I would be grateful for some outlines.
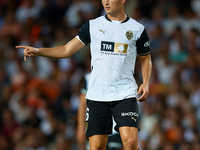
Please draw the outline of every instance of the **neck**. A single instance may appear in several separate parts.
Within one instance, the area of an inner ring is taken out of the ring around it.
[[[107,15],[110,20],[120,21],[124,21],[126,18],[127,17],[124,11],[123,12],[116,14],[113,13],[111,14],[112,13],[108,14]]]

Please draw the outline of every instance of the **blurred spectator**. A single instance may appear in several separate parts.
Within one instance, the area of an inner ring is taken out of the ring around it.
[[[179,9],[178,10],[177,6],[174,5],[170,7],[168,11],[168,15],[165,19],[163,26],[165,34],[168,36],[170,36],[179,25],[180,27],[183,23],[183,19],[180,14]]]
[[[5,138],[6,137],[0,134],[0,142],[1,140],[0,145],[0,149],[5,150],[9,150],[10,147],[9,144],[8,140]]]
[[[173,62],[177,62],[181,63],[186,61],[187,60],[186,41],[183,35],[182,31],[180,27],[177,27],[174,32],[173,32],[171,37],[169,41],[169,57]]]
[[[163,30],[162,25],[161,27],[158,23],[157,25],[155,25],[154,29],[150,32],[149,33],[151,45],[151,52],[153,56],[156,56],[159,52],[160,51],[162,46],[166,40],[166,38],[164,34],[163,35]]]
[[[67,10],[65,14],[65,19],[69,27],[76,27],[82,25],[82,23],[87,21],[92,18],[93,18],[93,9],[94,9],[91,3],[88,2],[83,0],[74,0],[70,6]]]
[[[7,108],[5,108],[2,113],[2,120],[1,127],[1,131],[0,131],[2,135],[9,139],[12,137],[13,132],[17,129],[18,125],[14,119],[14,117],[12,111],[11,111]]]
[[[163,83],[167,85],[169,85],[170,81],[171,80],[173,75],[176,71],[176,65],[172,63],[169,59],[168,54],[169,49],[168,45],[169,46],[167,42],[164,42],[161,46],[159,52],[157,57],[156,55],[154,62],[154,66],[157,70],[158,72],[158,76],[159,82]]]
[[[198,16],[199,18],[200,14],[200,1],[198,0],[192,0],[191,5],[191,7],[195,12]]]
[[[65,13],[65,11],[69,5],[68,5],[71,0],[43,0],[43,2],[41,6],[40,16],[42,20],[44,20],[50,23],[60,23],[58,24],[62,23],[63,18]]]
[[[26,95],[23,93],[18,92],[18,93],[13,94],[11,98],[9,103],[10,107],[10,109],[14,112],[15,120],[20,124],[25,122],[30,116],[30,108],[27,106],[26,101]],[[23,92],[25,91],[20,91]],[[23,88],[22,90],[24,90]]]
[[[185,9],[184,14],[184,21],[182,25],[182,29],[183,29],[185,35],[187,36],[191,29],[193,29],[193,28],[198,30],[199,32],[200,30],[199,26],[200,27],[199,21],[196,19],[196,15],[193,10],[189,7],[188,9]]]
[[[40,13],[39,7],[38,7],[34,4],[34,0],[22,0],[20,6],[17,8],[16,13],[15,15],[17,20],[20,22],[24,23],[28,18],[35,18],[39,17],[39,11]]]
[[[7,36],[11,36],[17,39],[20,39],[20,36],[22,32],[21,24],[16,21],[14,17],[14,12],[10,10],[8,12],[7,10],[5,17],[5,21],[3,23],[1,28],[0,29],[0,37],[3,38]]]
[[[43,145],[45,141],[44,140],[44,136],[38,128],[32,128],[29,132],[26,138],[20,142],[15,146],[15,150],[22,150],[20,149],[29,150],[47,150]]]
[[[158,121],[158,118],[153,109],[153,106],[147,105],[143,108],[144,110],[144,111],[141,118],[141,127],[144,133],[145,131],[147,135],[150,136],[153,131],[153,130],[155,126]]]

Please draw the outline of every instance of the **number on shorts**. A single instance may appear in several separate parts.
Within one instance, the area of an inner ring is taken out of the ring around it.
[[[86,121],[90,120],[89,119],[89,108],[87,106],[86,113]]]

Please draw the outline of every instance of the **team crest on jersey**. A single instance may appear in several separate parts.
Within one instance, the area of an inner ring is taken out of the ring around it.
[[[133,35],[133,32],[129,30],[126,32],[126,36],[128,40],[132,39]]]

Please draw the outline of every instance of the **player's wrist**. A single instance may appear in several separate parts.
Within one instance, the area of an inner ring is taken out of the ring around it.
[[[35,53],[38,55],[40,54],[40,49],[38,48],[33,48]]]
[[[149,90],[150,82],[146,81],[148,82],[143,82],[142,86],[143,84],[143,88],[144,86],[148,92]]]
[[[38,48],[34,48],[35,51],[39,51],[39,49]]]
[[[150,83],[151,82],[147,81],[142,83],[144,84],[142,85],[148,85],[149,87]]]

